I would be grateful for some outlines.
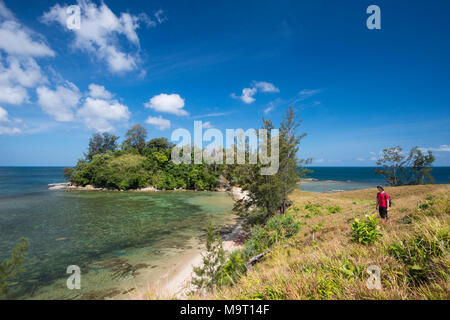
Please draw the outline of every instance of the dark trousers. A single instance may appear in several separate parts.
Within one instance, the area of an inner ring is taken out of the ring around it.
[[[379,213],[381,217],[381,218],[386,219],[388,218],[388,214],[387,207],[385,207],[379,206]]]

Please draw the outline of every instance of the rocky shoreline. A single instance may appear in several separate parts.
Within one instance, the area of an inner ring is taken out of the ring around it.
[[[208,191],[206,190],[191,190],[179,188],[180,189],[164,190],[158,189],[151,186],[143,188],[135,189],[123,190],[119,190],[111,188],[96,187],[92,185],[81,186],[72,184],[69,182],[64,183],[56,183],[48,184],[49,190],[68,190],[91,191],[97,191],[120,192],[126,191],[133,192],[150,192],[173,191]],[[234,191],[237,187],[229,188],[220,187],[213,191],[220,192],[231,192],[232,196],[236,195],[239,196],[239,192]]]

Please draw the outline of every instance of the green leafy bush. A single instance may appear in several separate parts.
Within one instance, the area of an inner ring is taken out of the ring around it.
[[[417,205],[417,213],[427,216],[432,216],[439,215],[442,213],[446,213],[450,212],[450,199],[437,198],[432,196],[427,196],[425,200],[423,201],[419,201]]]
[[[300,228],[300,222],[296,221],[295,216],[291,214],[286,214],[284,215],[277,215],[270,218],[264,227],[258,226],[253,227],[251,233],[250,237],[246,243],[245,249],[248,256],[253,256],[263,252],[276,243],[280,243],[296,234]]]
[[[333,214],[341,212],[342,208],[337,205],[329,205],[331,206],[327,206],[327,208],[326,208],[329,214]]]
[[[350,281],[352,281],[357,277],[362,280],[363,274],[363,270],[362,266],[359,266],[355,263],[353,261],[345,260],[343,264],[339,269],[339,271],[342,277]]]
[[[322,207],[322,205],[321,204],[317,204],[309,203],[305,205],[304,209],[307,210],[314,216],[318,215],[322,215],[322,213],[320,209],[318,209]]]
[[[417,235],[409,239],[397,242],[391,245],[388,250],[389,254],[401,261],[405,266],[407,273],[407,278],[411,283],[416,284],[423,282],[428,282],[438,275],[439,277],[439,270],[447,270],[447,266],[440,266],[436,259],[437,258],[445,256],[445,252],[449,247],[449,237],[448,233],[445,232],[432,236]]]
[[[242,250],[235,250],[230,254],[226,263],[223,269],[222,277],[220,283],[222,285],[231,285],[235,283],[240,277],[246,273],[247,269],[246,264],[248,260],[245,254]]]
[[[352,231],[352,241],[357,242],[363,244],[371,244],[375,242],[382,234],[378,230],[379,226],[378,225],[378,219],[375,218],[375,215],[366,216],[365,220],[361,221],[357,217],[351,227]]]

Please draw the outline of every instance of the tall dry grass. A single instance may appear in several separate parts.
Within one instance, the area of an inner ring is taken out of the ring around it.
[[[201,298],[226,299],[450,299],[449,276],[450,185],[427,185],[389,188],[385,190],[392,196],[393,206],[389,213],[390,219],[378,227],[382,235],[373,245],[362,245],[351,241],[351,225],[356,217],[363,219],[366,214],[375,214],[376,189],[361,190],[334,194],[320,194],[296,190],[291,196],[294,205],[289,210],[303,224],[299,233],[286,244],[275,248],[269,256],[232,286],[219,289],[212,294]],[[378,265],[381,270],[381,289],[369,289],[366,283],[369,276],[366,269],[371,265]],[[392,249],[397,244],[397,253]]]

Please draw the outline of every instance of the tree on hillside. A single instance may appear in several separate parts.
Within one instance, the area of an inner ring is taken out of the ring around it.
[[[411,149],[407,157],[405,156],[402,148],[398,146],[389,148],[383,150],[383,156],[375,163],[382,168],[375,168],[375,173],[384,176],[387,183],[392,186],[410,185],[430,183],[434,182],[431,173],[432,169],[431,166],[435,159],[431,151],[425,154],[416,146]]]
[[[301,139],[305,137],[307,133],[299,134],[298,135],[297,130],[301,125],[301,121],[297,119],[294,108],[290,106],[283,118],[284,119],[281,123],[280,132],[280,150],[279,173],[278,179],[281,180],[282,203],[281,212],[284,213],[287,207],[288,200],[287,199],[288,194],[296,188],[300,178],[302,171],[298,171],[299,165],[309,164],[312,160],[308,159],[297,159],[297,153],[299,150],[299,146]]]
[[[383,149],[383,156],[375,163],[383,168],[375,168],[375,173],[379,175],[383,175],[387,183],[392,186],[398,186],[404,184],[404,180],[406,177],[405,159],[405,155],[402,155],[403,149],[399,146]]]
[[[139,153],[142,153],[146,145],[147,132],[146,128],[138,124],[135,124],[132,128],[127,131],[125,135],[125,139],[122,144],[122,149],[125,150],[134,149],[132,148],[137,149]]]
[[[94,155],[99,154],[105,153],[108,151],[114,152],[117,148],[117,141],[120,137],[104,132],[103,134],[97,133],[93,134],[89,142],[88,152],[85,155],[86,160],[91,161]]]
[[[311,160],[299,160],[297,157],[298,147],[301,140],[306,134],[298,134],[297,131],[300,124],[292,106],[290,106],[281,125],[279,135],[279,169],[274,175],[261,175],[260,171],[263,166],[261,163],[254,165],[248,164],[238,165],[233,174],[240,176],[236,179],[241,185],[242,189],[249,192],[249,199],[244,201],[238,201],[235,207],[235,211],[246,214],[248,208],[254,206],[262,209],[263,213],[262,221],[278,212],[284,213],[288,205],[287,195],[295,189],[303,170],[298,170],[299,165],[307,163]],[[271,140],[271,131],[274,127],[270,120],[263,119],[263,125],[262,129],[266,129],[268,133],[267,141],[262,143],[267,144],[269,152],[272,153],[271,146],[267,142]]]
[[[223,270],[226,260],[226,254],[223,248],[221,236],[213,229],[211,222],[209,223],[207,228],[206,249],[205,253],[202,256],[202,266],[195,267],[193,268],[194,274],[193,278],[190,282],[200,290],[204,290],[211,291],[222,277]]]
[[[408,184],[420,184],[433,183],[434,179],[431,174],[432,170],[431,166],[435,159],[435,158],[431,151],[425,154],[416,146],[411,149],[409,155],[407,159],[408,166],[411,172],[408,178]]]

